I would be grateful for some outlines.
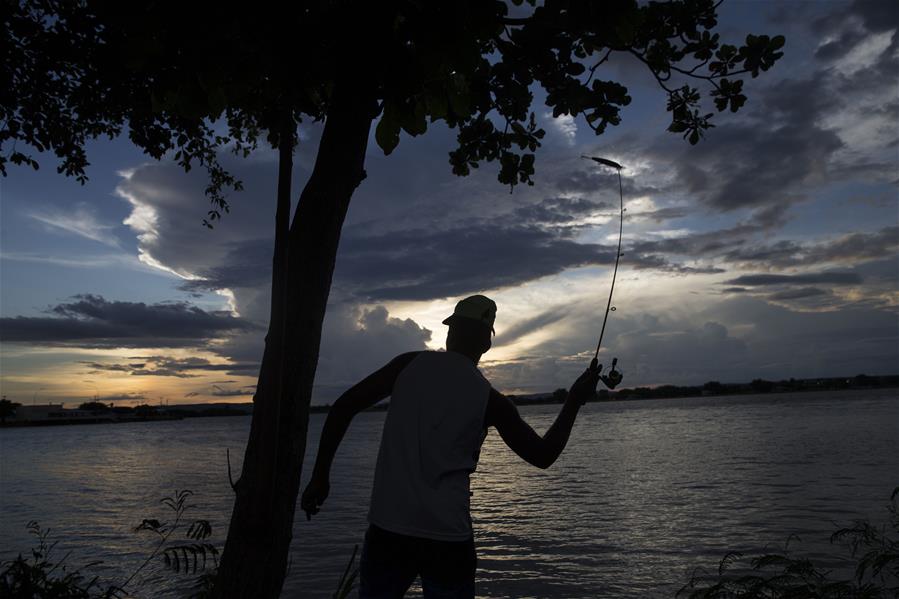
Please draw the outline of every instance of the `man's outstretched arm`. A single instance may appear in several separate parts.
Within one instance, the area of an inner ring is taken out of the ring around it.
[[[419,352],[411,352],[398,356],[382,368],[368,376],[341,395],[330,408],[322,431],[317,455],[311,478],[302,496],[301,505],[307,516],[307,520],[317,513],[328,495],[330,470],[333,459],[351,421],[355,415],[391,395],[394,383],[399,374]]]
[[[550,429],[541,437],[521,417],[516,406],[506,397],[492,389],[488,403],[485,424],[496,428],[505,443],[524,460],[540,468],[547,468],[554,463],[565,448],[578,412],[585,399],[595,392],[600,370],[593,360],[592,364],[577,380],[571,388],[563,407]]]

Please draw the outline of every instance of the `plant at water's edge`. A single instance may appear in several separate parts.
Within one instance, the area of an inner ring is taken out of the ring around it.
[[[854,520],[851,526],[839,529],[831,535],[830,543],[838,543],[848,548],[852,559],[857,561],[854,577],[848,580],[830,580],[832,573],[817,566],[808,559],[790,555],[789,544],[794,535],[788,539],[783,551],[765,554],[748,560],[738,552],[727,553],[720,562],[715,575],[699,567],[679,591],[676,596],[691,599],[872,599],[899,598],[899,537],[890,538],[886,526],[879,528],[864,520]],[[892,533],[899,535],[899,486],[892,491],[888,509],[890,513],[889,524]]]
[[[160,501],[175,515],[171,523],[153,519],[145,519],[136,527],[134,531],[149,531],[158,536],[158,542],[152,553],[148,557],[131,575],[121,587],[124,588],[157,556],[161,554],[165,567],[175,573],[195,574],[204,571],[197,579],[194,597],[203,597],[208,593],[214,580],[217,567],[219,550],[206,540],[212,535],[212,527],[208,520],[199,519],[186,526],[184,521],[186,512],[195,506],[187,502],[193,492],[188,490],[176,491],[173,496],[164,498]],[[177,544],[168,544],[175,531],[184,530],[184,542]],[[214,566],[210,571],[206,571],[207,563],[211,557]]]
[[[859,585],[867,578],[874,580],[888,581],[894,585],[887,590],[892,592],[894,597],[899,597],[899,538],[890,538],[886,533],[886,527],[878,528],[863,520],[855,520],[851,526],[836,531],[831,538],[831,542],[838,542],[849,547],[853,558],[858,559],[855,575],[855,579]],[[893,490],[888,510],[890,514],[889,525],[893,533],[899,534],[899,486]]]
[[[337,591],[332,595],[332,599],[344,599],[348,597],[353,588],[356,579],[359,573],[359,566],[353,568],[358,549],[358,543],[354,548],[352,555],[338,584]]]
[[[171,523],[153,519],[145,519],[133,530],[138,531],[150,531],[158,536],[158,542],[151,553],[122,585],[110,585],[104,590],[96,576],[88,580],[80,571],[102,563],[98,561],[90,562],[81,568],[68,572],[65,563],[69,553],[57,562],[51,561],[51,554],[57,542],[48,543],[49,529],[45,531],[33,520],[26,527],[37,539],[37,546],[31,549],[32,558],[26,559],[20,554],[16,559],[0,564],[0,599],[115,599],[134,595],[124,590],[146,566],[160,555],[166,568],[173,573],[194,574],[203,571],[196,579],[191,597],[197,599],[209,596],[215,577],[219,550],[206,540],[212,535],[212,527],[208,520],[194,520],[188,525],[185,521],[185,512],[195,507],[187,502],[193,491],[176,491],[172,497],[163,498],[160,502],[175,514]],[[184,530],[184,542],[178,544],[170,543],[171,536],[178,530]],[[214,567],[207,568],[210,557]]]
[[[26,558],[19,554],[17,558],[3,563],[0,573],[0,597],[12,599],[111,599],[125,596],[121,588],[112,585],[103,590],[95,576],[88,581],[78,568],[68,572],[65,563],[69,553],[62,557],[58,562],[54,562],[52,554],[57,542],[48,543],[49,529],[43,530],[36,521],[31,521],[25,526],[37,539],[37,546],[31,549],[31,558]],[[84,567],[88,568],[102,562],[91,562]]]

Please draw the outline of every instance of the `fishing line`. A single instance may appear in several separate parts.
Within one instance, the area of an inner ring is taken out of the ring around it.
[[[589,159],[606,166],[616,169],[619,185],[620,207],[619,236],[615,263],[608,301],[596,350],[594,357],[594,361],[598,361],[598,353],[600,349],[610,311],[615,311],[611,304],[621,255],[624,210],[623,203],[623,192],[622,181],[620,172],[623,166],[613,161],[598,157],[582,156],[582,158]],[[617,357],[613,362],[613,371],[617,361]]]

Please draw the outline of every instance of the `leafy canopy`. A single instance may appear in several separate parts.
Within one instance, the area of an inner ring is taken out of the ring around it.
[[[170,155],[187,171],[196,163],[209,171],[210,222],[227,209],[225,189],[240,189],[240,183],[219,164],[222,149],[246,156],[262,141],[274,147],[297,140],[278,138],[284,123],[324,120],[339,84],[377,101],[379,118],[374,137],[386,155],[395,149],[403,132],[412,136],[424,134],[430,124],[440,120],[457,131],[458,146],[448,157],[454,174],[465,175],[484,162],[499,161],[499,182],[533,184],[534,153],[544,135],[533,113],[534,89],[541,86],[553,115],[582,116],[597,135],[620,122],[620,109],[631,101],[627,88],[615,81],[602,79],[602,66],[615,53],[629,54],[645,65],[668,95],[669,130],[696,144],[711,124],[712,113],[702,110],[702,85],[718,111],[737,111],[745,102],[740,75],[757,76],[781,58],[785,38],[749,35],[741,46],[724,44],[715,31],[717,2],[706,0],[638,3],[634,0],[549,0],[537,8],[533,0],[469,0],[397,0],[390,3],[310,0],[252,12],[204,2],[129,3],[104,0],[17,0],[3,21],[5,40],[0,87],[0,171],[6,176],[6,163],[40,166],[30,151],[52,151],[59,160],[57,171],[86,182],[86,141],[125,134],[155,160]]]

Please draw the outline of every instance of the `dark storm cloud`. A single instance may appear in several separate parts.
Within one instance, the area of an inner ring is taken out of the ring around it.
[[[786,206],[777,205],[764,208],[755,212],[751,217],[728,228],[685,235],[680,237],[657,240],[638,241],[632,244],[628,250],[642,254],[657,254],[690,256],[695,258],[721,255],[731,249],[741,247],[750,242],[758,234],[778,226],[785,221]]]
[[[821,178],[833,153],[844,146],[836,132],[799,124],[790,124],[771,129],[753,125],[727,124],[719,126],[705,142],[691,149],[690,155],[682,154],[678,159],[678,173],[688,192],[695,194],[703,203],[715,209],[725,211],[758,206],[782,205],[802,197],[793,188]],[[693,162],[704,165],[702,169],[695,166]]]
[[[518,206],[501,216],[476,220],[452,228],[410,229],[374,235],[365,223],[346,227],[342,237],[335,273],[335,287],[352,292],[369,299],[426,299],[444,297],[492,287],[518,284],[575,266],[607,263],[614,258],[614,249],[596,244],[582,244],[569,239],[582,226],[580,222],[611,207],[606,203],[580,198],[558,197]],[[181,288],[189,291],[222,289],[261,288],[270,285],[272,243],[265,238],[229,243],[226,255],[219,265],[198,272],[202,279],[183,282]],[[677,268],[653,257],[645,265],[667,269]]]
[[[829,33],[843,28],[849,19],[856,17],[860,19],[863,26],[870,32],[884,32],[899,28],[899,11],[896,10],[895,3],[890,0],[855,0],[850,4],[835,4],[836,9],[815,19],[810,22],[812,30],[818,33]]]
[[[202,372],[230,372],[244,368],[251,369],[258,368],[258,364],[229,364],[211,363],[208,359],[198,357],[178,358],[171,358],[163,356],[146,356],[140,358],[143,362],[108,363],[89,361],[80,362],[91,369],[87,373],[92,374],[105,371],[126,373],[135,376],[161,376],[183,378],[191,378],[196,377]]]
[[[816,121],[823,115],[838,109],[842,106],[842,100],[831,94],[822,93],[824,86],[829,80],[831,75],[823,71],[817,71],[807,78],[781,80],[778,84],[767,89],[760,99],[760,106],[752,111],[753,116],[761,121],[769,120],[778,125],[800,125],[814,127]]]
[[[474,224],[468,227],[443,231],[413,230],[378,236],[349,239],[341,248],[336,274],[343,280],[351,283],[360,293],[376,299],[427,299],[459,296],[471,291],[511,286],[585,264],[610,263],[614,258],[614,249],[595,244],[580,244],[536,227],[508,227]]]
[[[491,288],[514,286],[575,267],[587,265],[609,265],[614,261],[615,247],[575,242],[572,236],[583,227],[583,219],[600,215],[611,207],[607,203],[580,198],[553,197],[512,208],[504,214],[437,228],[416,228],[376,234],[365,223],[346,227],[339,250],[334,282],[336,293],[365,300],[416,300],[452,297]],[[182,283],[182,289],[192,291],[228,288],[237,291],[240,300],[242,289],[266,289],[270,283],[271,243],[265,238],[228,243],[226,254],[218,265],[198,272],[202,278]],[[679,273],[715,272],[719,269],[679,265],[653,251],[630,253],[628,263],[631,267]],[[240,313],[248,313],[242,300]],[[260,299],[259,308],[266,306]]]
[[[725,281],[724,284],[754,287],[761,286],[822,284],[845,285],[857,284],[862,282],[862,278],[855,272],[822,272],[820,273],[812,273],[792,275],[768,274],[760,274],[744,275]]]
[[[824,61],[831,61],[846,55],[851,50],[860,42],[864,40],[868,35],[865,31],[857,29],[848,29],[840,33],[837,38],[819,46],[815,53],[815,57]]]
[[[702,143],[685,149],[676,139],[651,139],[642,152],[658,165],[667,165],[676,178],[669,191],[685,193],[705,207],[724,212],[747,208],[787,206],[806,197],[806,186],[826,180],[828,166],[834,154],[845,146],[837,133],[818,124],[822,117],[840,107],[840,101],[827,92],[829,77],[815,75],[807,79],[782,81],[756,95],[741,118],[716,121],[716,127],[709,131]]]
[[[617,193],[619,186],[618,174],[608,169],[598,170],[593,162],[585,161],[581,167],[573,170],[565,170],[552,178],[551,184],[561,192],[570,193],[593,194],[600,190],[613,190]],[[656,187],[640,185],[632,178],[627,177],[626,172],[622,179],[622,191],[626,197],[657,194],[660,190]]]
[[[855,233],[820,242],[801,244],[791,240],[782,240],[768,244],[761,244],[755,239],[757,235],[777,226],[785,220],[785,206],[774,206],[758,212],[745,221],[729,228],[690,234],[674,238],[634,242],[627,250],[643,257],[644,267],[650,267],[649,257],[654,255],[669,256],[687,256],[693,258],[712,258],[743,268],[781,269],[843,263],[855,266],[861,263],[894,256],[899,249],[899,226],[891,226],[869,233]]]
[[[654,222],[659,223],[670,220],[682,218],[690,216],[692,212],[686,207],[672,206],[650,211],[642,212],[629,212],[627,217],[645,220],[650,220]]]
[[[516,208],[508,218],[509,221],[517,223],[518,225],[527,224],[538,226],[549,226],[575,222],[605,210],[609,210],[613,208],[610,204],[603,202],[596,202],[581,198],[571,198],[561,197],[547,199],[541,202]]]
[[[768,298],[774,300],[791,300],[802,299],[815,296],[826,295],[830,293],[829,291],[814,287],[805,287],[797,289],[790,289],[769,295]]]
[[[361,297],[378,300],[421,300],[459,296],[487,289],[516,286],[542,277],[557,274],[567,269],[589,265],[610,265],[614,263],[616,248],[599,244],[579,243],[567,238],[567,232],[532,226],[508,226],[492,222],[477,222],[465,227],[443,230],[411,230],[376,236],[349,238],[341,247],[335,276],[340,285],[346,285]],[[627,266],[639,269],[653,269],[676,273],[696,273],[721,272],[716,268],[692,267],[673,263],[663,256],[637,250],[628,253]]]
[[[842,262],[855,264],[891,256],[899,252],[899,226],[889,226],[870,233],[855,233],[843,236],[833,240],[804,245],[788,240],[784,240],[768,245],[754,245],[731,250],[723,257],[730,262],[747,265],[753,263],[770,267],[779,268]]]
[[[236,331],[252,329],[253,325],[226,312],[207,311],[183,302],[148,304],[141,302],[109,301],[99,296],[87,294],[74,296],[72,301],[56,305],[47,311],[55,316],[43,317],[10,317],[0,319],[0,334],[4,342],[23,342],[38,345],[76,345],[82,347],[167,347],[198,346],[210,339],[223,336]]]
[[[202,290],[254,288],[268,287],[271,283],[271,267],[273,244],[270,239],[252,239],[243,241],[232,242],[226,246],[226,252],[220,264],[200,271],[201,278],[183,282],[179,287],[187,291]]]
[[[95,398],[91,398],[92,401],[108,402],[119,401],[131,401],[146,400],[148,399],[146,395],[142,393],[126,393],[122,394],[116,394],[103,396],[99,396]]]
[[[225,397],[248,396],[255,394],[255,387],[254,385],[237,388],[232,388],[230,389],[221,387],[217,385],[214,385],[210,395],[217,397]]]
[[[705,205],[715,210],[726,211],[748,207],[794,203],[808,199],[810,187],[832,181],[863,177],[883,181],[895,180],[895,152],[879,160],[879,152],[859,152],[851,145],[861,134],[868,144],[886,149],[897,145],[894,111],[895,93],[895,74],[899,68],[899,34],[895,33],[897,16],[892,3],[866,2],[834,6],[826,15],[813,21],[817,39],[830,38],[829,42],[818,47],[818,63],[805,68],[800,76],[767,82],[767,86],[755,92],[743,113],[735,119],[718,120],[703,142],[687,151],[670,141],[651,140],[645,151],[659,164],[672,164],[683,189]],[[871,39],[872,34],[894,31],[889,46],[876,56],[865,58],[864,64],[841,66],[841,62]]]

